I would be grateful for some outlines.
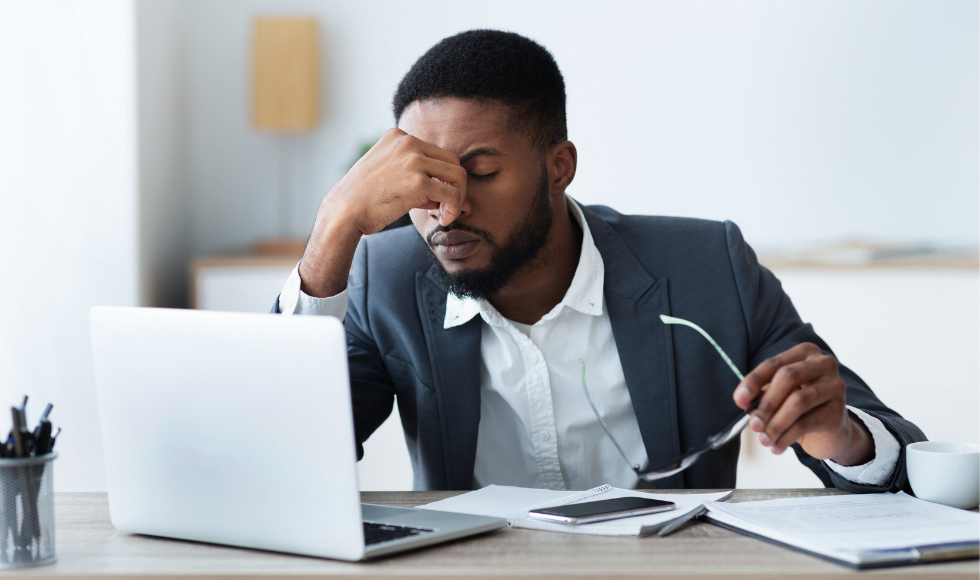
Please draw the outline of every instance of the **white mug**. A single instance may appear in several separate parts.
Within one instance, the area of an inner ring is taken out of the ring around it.
[[[909,444],[906,449],[906,463],[908,478],[913,491],[918,498],[929,501],[963,509],[971,509],[980,506],[980,445],[971,443],[926,441]]]

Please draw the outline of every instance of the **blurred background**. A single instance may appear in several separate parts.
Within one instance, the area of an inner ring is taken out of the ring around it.
[[[423,52],[446,35],[473,28],[500,28],[527,35],[550,49],[566,77],[569,135],[579,149],[579,169],[569,193],[582,203],[602,203],[624,212],[733,220],[782,282],[802,315],[890,406],[915,422],[934,440],[978,441],[980,433],[980,288],[976,253],[980,228],[980,13],[974,0],[545,2],[500,0],[496,3],[260,0],[0,0],[0,406],[30,394],[29,421],[49,399],[56,404],[52,419],[64,428],[55,480],[59,491],[105,490],[87,318],[91,305],[111,304],[268,312],[309,233],[320,199],[367,147],[393,124],[390,99],[400,78]],[[396,415],[367,444],[360,477],[363,489],[409,489],[412,474]],[[814,487],[820,482],[790,456],[777,457],[745,438],[738,487]],[[300,22],[293,34],[282,22]]]

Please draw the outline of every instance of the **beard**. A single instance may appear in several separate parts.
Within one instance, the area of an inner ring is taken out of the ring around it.
[[[550,200],[547,168],[542,165],[542,175],[530,207],[512,231],[503,245],[498,245],[489,232],[483,229],[454,223],[444,227],[439,225],[428,234],[428,240],[437,232],[459,229],[481,237],[493,250],[489,264],[480,269],[464,269],[451,273],[445,269],[433,251],[428,241],[419,234],[418,238],[434,267],[434,274],[450,293],[461,298],[488,299],[494,296],[537,257],[546,243],[553,221],[552,205]]]

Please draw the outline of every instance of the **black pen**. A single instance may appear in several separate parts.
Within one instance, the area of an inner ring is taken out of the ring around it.
[[[49,447],[52,428],[52,423],[47,419],[54,406],[49,403],[46,407],[33,434],[34,442],[34,450],[35,456],[44,455],[50,451]]]
[[[11,407],[11,411],[13,426],[12,432],[14,443],[14,456],[20,458],[25,456],[26,449],[23,434],[21,430],[21,421],[22,413],[17,407]]]
[[[40,456],[49,452],[49,447],[51,438],[52,426],[51,422],[46,420],[42,420],[34,431],[34,448],[35,456]]]

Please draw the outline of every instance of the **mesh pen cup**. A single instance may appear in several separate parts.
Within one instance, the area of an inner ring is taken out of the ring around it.
[[[43,565],[55,562],[53,471],[53,460],[57,458],[57,453],[52,452],[39,457],[14,459],[0,459],[0,570]]]

